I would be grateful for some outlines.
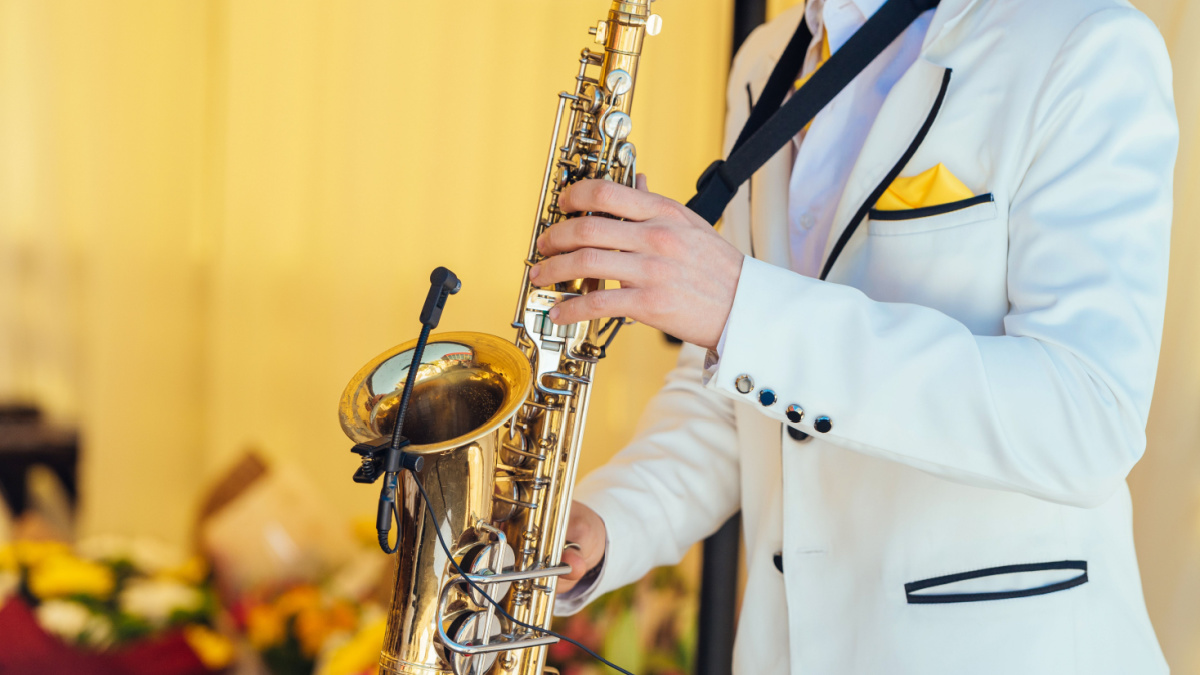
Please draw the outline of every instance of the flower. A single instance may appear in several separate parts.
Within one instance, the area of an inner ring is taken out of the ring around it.
[[[204,596],[198,589],[171,579],[131,579],[120,593],[118,603],[123,612],[145,620],[156,628],[166,626],[174,613],[181,612],[192,613],[201,609],[204,602]]]
[[[12,543],[12,552],[18,564],[27,567],[33,567],[51,557],[64,554],[68,554],[70,550],[68,546],[62,542],[52,541],[23,540]]]
[[[49,600],[35,608],[35,616],[44,630],[70,642],[98,646],[104,646],[112,640],[113,635],[112,624],[106,617],[94,614],[85,606],[78,602],[62,600]]]
[[[305,609],[318,607],[321,603],[321,593],[317,587],[309,585],[301,585],[289,589],[279,596],[274,603],[278,611],[285,616],[292,616]]]
[[[202,583],[207,578],[209,571],[208,566],[204,559],[198,556],[193,556],[182,563],[172,567],[166,568],[161,571],[162,576],[176,579],[182,582],[194,585]]]
[[[30,591],[39,599],[47,599],[78,595],[102,599],[107,599],[113,592],[115,581],[112,570],[107,566],[63,553],[49,553],[46,557],[40,558],[30,571],[28,581]],[[22,550],[18,547],[18,559]]]
[[[18,573],[14,571],[0,571],[0,608],[5,604],[5,600],[19,588],[20,582],[20,577]]]
[[[16,572],[19,566],[14,545],[10,544],[0,545],[0,572]]]
[[[80,555],[86,558],[113,563],[118,562],[127,562],[144,574],[153,575],[184,564],[184,557],[175,549],[157,540],[150,538],[130,538],[112,535],[90,537],[80,542],[77,547]]]
[[[379,658],[380,646],[385,640],[386,620],[382,617],[367,624],[345,643],[332,650],[317,670],[316,675],[355,675],[367,671],[377,664]]]
[[[183,630],[183,636],[188,645],[208,670],[220,670],[231,664],[235,656],[235,649],[233,643],[226,637],[204,626],[196,625],[188,625]]]
[[[261,651],[284,642],[285,628],[284,618],[274,606],[268,605],[253,605],[248,610],[246,616],[246,635],[251,645],[256,649]]]

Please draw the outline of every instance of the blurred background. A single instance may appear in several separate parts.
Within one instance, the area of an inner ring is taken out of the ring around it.
[[[558,92],[569,85],[587,30],[607,9],[603,0],[467,0],[463,2],[232,0],[0,0],[0,403],[0,471],[23,465],[36,445],[70,502],[77,484],[79,506],[56,522],[72,538],[150,538],[181,550],[192,546],[200,515],[246,464],[285,468],[290,489],[311,498],[325,516],[346,524],[374,514],[375,491],[349,481],[356,464],[337,422],[335,404],[350,375],[380,351],[414,336],[430,269],[445,264],[465,282],[446,313],[441,329],[508,333]],[[1200,1],[1140,0],[1134,3],[1157,23],[1171,49],[1182,135],[1168,315],[1146,457],[1134,471],[1135,525],[1148,605],[1174,672],[1200,673],[1200,282],[1196,151],[1200,98],[1200,20]],[[633,138],[653,190],[684,201],[699,174],[720,151],[735,0],[668,0],[655,4],[665,30],[648,42],[637,92]],[[638,414],[674,361],[675,349],[653,330],[637,325],[623,332],[595,388],[583,472],[602,463],[629,438]],[[20,527],[21,505],[9,495],[12,528]],[[795,3],[770,0],[768,18]],[[5,461],[5,442],[26,454]],[[684,583],[657,579],[659,590]],[[679,578],[694,578],[694,560]]]

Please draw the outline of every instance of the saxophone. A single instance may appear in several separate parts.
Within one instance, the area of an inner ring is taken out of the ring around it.
[[[583,49],[573,91],[560,93],[551,144],[514,318],[515,343],[483,333],[453,332],[432,335],[394,347],[368,363],[349,382],[338,405],[341,425],[365,460],[355,481],[372,483],[379,475],[362,447],[380,447],[380,440],[391,435],[402,413],[407,457],[420,458],[398,476],[395,504],[399,527],[392,599],[380,661],[381,673],[433,675],[544,675],[547,647],[558,639],[545,631],[551,624],[557,577],[570,571],[561,559],[595,367],[623,323],[622,318],[555,326],[547,314],[557,303],[602,288],[604,281],[583,279],[544,288],[530,286],[528,269],[540,259],[535,243],[542,231],[569,216],[557,206],[561,190],[582,179],[604,179],[635,185],[637,150],[629,141],[633,95],[644,38],[659,33],[662,19],[650,12],[650,0],[613,0],[608,15],[589,31],[603,50]],[[407,411],[400,403],[408,381],[413,383]]]

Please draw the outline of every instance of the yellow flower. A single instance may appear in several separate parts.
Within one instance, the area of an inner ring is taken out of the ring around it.
[[[69,554],[70,549],[65,543],[54,541],[23,540],[12,543],[14,553],[18,563],[28,567],[36,566],[48,558],[60,555]]]
[[[41,599],[56,598],[75,595],[80,595],[106,599],[113,593],[115,581],[112,570],[105,565],[81,559],[65,554],[48,556],[31,569],[28,580],[29,587],[33,594]]]
[[[16,572],[18,568],[18,562],[16,552],[13,544],[0,545],[0,572]]]
[[[315,658],[326,640],[332,632],[332,627],[325,612],[318,608],[307,608],[297,613],[294,627],[296,636],[300,644],[302,653],[311,658]]]
[[[163,570],[161,574],[168,577],[193,585],[199,585],[207,578],[209,570],[207,564],[203,558],[198,556],[193,556],[183,563]]]
[[[260,651],[282,643],[284,639],[285,625],[283,616],[273,606],[265,605],[255,605],[248,610],[246,621],[246,631],[248,640],[254,648]]]
[[[320,607],[321,601],[321,595],[319,589],[314,586],[302,585],[290,589],[281,594],[274,603],[276,609],[282,616],[290,616],[298,613],[305,609]]]
[[[316,675],[356,675],[377,665],[382,645],[385,637],[386,621],[381,618],[366,626],[347,642],[333,651]]]
[[[234,645],[228,638],[206,627],[197,625],[188,625],[183,630],[184,639],[192,650],[204,665],[210,670],[216,671],[224,668],[233,662],[235,655]]]

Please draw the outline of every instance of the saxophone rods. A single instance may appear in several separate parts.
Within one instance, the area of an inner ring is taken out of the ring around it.
[[[613,0],[607,16],[590,31],[604,50],[582,52],[573,90],[560,93],[550,150],[513,322],[518,334],[514,343],[484,333],[444,333],[430,337],[416,375],[404,425],[408,454],[422,457],[419,470],[404,473],[396,503],[400,522],[392,601],[380,663],[382,673],[420,675],[544,675],[546,647],[558,639],[542,630],[530,630],[506,619],[481,593],[485,592],[519,622],[546,630],[551,623],[557,577],[570,571],[561,558],[594,369],[622,320],[595,321],[557,327],[548,318],[549,309],[562,301],[603,287],[600,280],[578,280],[548,288],[531,287],[527,270],[540,259],[535,244],[542,231],[569,216],[558,208],[558,197],[566,186],[584,179],[606,179],[633,186],[636,174],[636,148],[627,140],[633,128],[630,114],[644,37],[657,34],[662,21],[648,9],[651,0]],[[415,340],[386,351],[364,366],[349,382],[338,407],[342,428],[354,442],[378,444],[391,435],[416,344]],[[440,532],[454,559],[448,559],[437,537]],[[430,497],[427,508],[416,480]]]

